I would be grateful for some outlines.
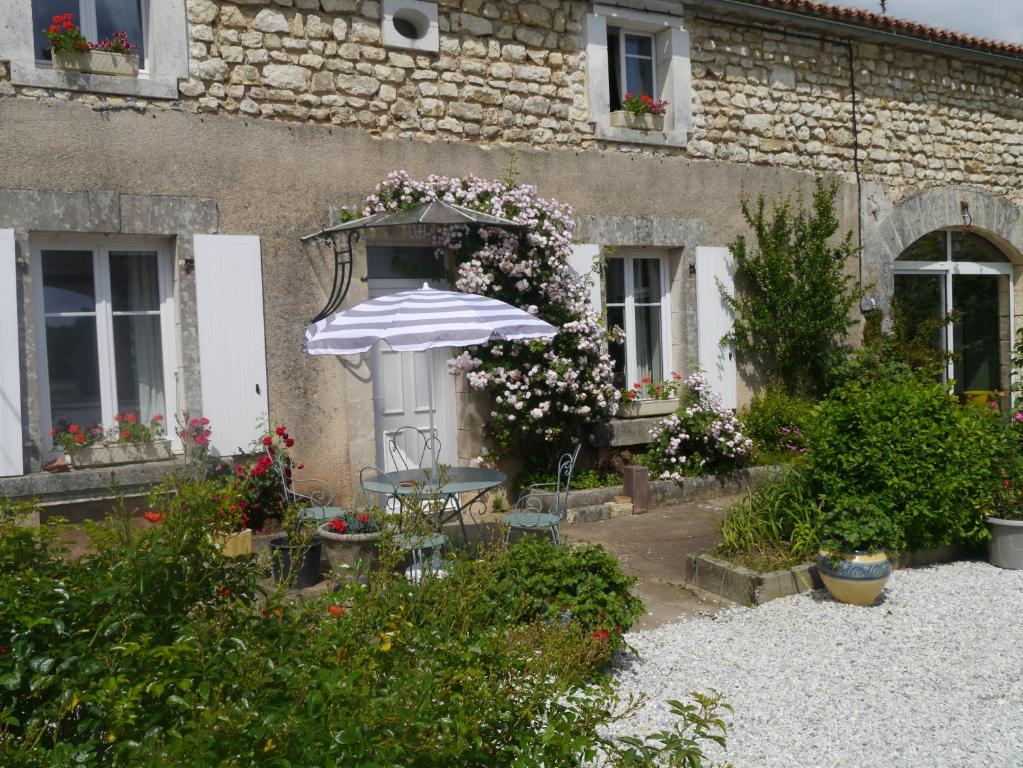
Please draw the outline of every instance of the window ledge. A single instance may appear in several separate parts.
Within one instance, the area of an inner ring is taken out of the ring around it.
[[[619,128],[598,124],[595,129],[595,137],[601,140],[655,146],[684,147],[687,142],[686,132],[671,131],[665,132],[647,131],[625,128]]]
[[[38,472],[18,477],[0,478],[0,494],[14,499],[35,499],[45,506],[85,501],[112,499],[118,495],[133,496],[143,495],[169,475],[185,466],[183,456],[171,460],[72,470],[58,473]]]
[[[16,86],[25,86],[145,98],[174,99],[178,97],[178,83],[176,78],[134,78],[106,75],[58,71],[36,66],[32,63],[11,62],[11,83]]]

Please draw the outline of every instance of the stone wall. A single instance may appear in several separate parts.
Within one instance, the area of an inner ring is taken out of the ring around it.
[[[956,59],[914,49],[855,42],[854,51],[860,165],[864,179],[883,181],[894,199],[902,199],[910,190],[952,184],[980,186],[1023,200],[1023,182],[1018,171],[1023,160],[1023,71],[965,59]],[[692,156],[849,174],[852,169],[854,144],[848,43],[812,39],[780,30],[747,28],[691,15],[687,20],[691,31],[694,90],[694,131],[687,149]]]
[[[566,0],[538,0],[534,3],[484,2],[480,0],[442,0],[439,21],[441,35],[439,55],[384,48],[381,39],[381,8],[377,0],[326,0],[296,3],[297,8],[227,4],[206,0],[189,0],[191,78],[180,86],[182,96],[197,100],[199,109],[358,126],[378,135],[423,135],[533,144],[577,144],[590,131],[585,121],[584,80],[578,41],[585,4]]]
[[[863,179],[884,182],[893,201],[925,188],[958,184],[980,187],[1023,201],[1023,186],[1018,169],[1023,159],[1023,69],[908,48],[853,42],[859,132],[854,132],[848,42],[813,38],[813,30],[773,27],[751,18],[741,22],[686,8],[685,25],[690,32],[694,95],[693,130],[685,148],[615,145],[595,140],[587,111],[582,26],[588,4],[570,0],[439,0],[440,52],[428,54],[383,47],[381,39],[381,5],[375,0],[187,0],[190,41],[190,77],[180,84],[180,101],[165,103],[10,86],[0,61],[0,95],[86,101],[98,109],[176,109],[356,128],[375,136],[469,141],[486,146],[607,148],[637,152],[834,173],[851,180],[856,136]]]

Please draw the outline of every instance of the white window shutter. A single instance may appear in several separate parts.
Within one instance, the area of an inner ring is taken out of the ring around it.
[[[589,277],[590,281],[590,298],[595,309],[600,313],[602,306],[602,295],[599,269],[594,273],[594,267],[601,255],[601,246],[596,244],[573,244],[567,261],[569,266],[575,273],[578,279]]]
[[[211,421],[213,454],[232,455],[246,449],[260,434],[260,425],[267,417],[268,405],[260,242],[257,236],[195,235],[194,240],[195,277],[203,415]]]
[[[17,274],[14,232],[10,229],[0,229],[0,476],[24,475],[23,441],[20,380],[21,372],[18,325]]]
[[[733,315],[722,298],[719,283],[731,295],[734,291],[734,268],[730,251],[723,247],[696,247],[696,280],[699,365],[708,376],[712,387],[721,397],[725,407],[737,409],[737,376],[734,350],[731,345],[721,346],[721,339],[733,329]]]

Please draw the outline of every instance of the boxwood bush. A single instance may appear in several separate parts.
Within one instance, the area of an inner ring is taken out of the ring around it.
[[[600,628],[602,619],[626,625],[638,606],[615,562],[596,549],[548,551],[558,565],[544,572],[557,583],[515,583],[542,551],[534,542],[454,563],[445,578],[426,577],[416,585],[386,569],[374,572],[366,585],[344,580],[333,593],[298,600],[265,588],[265,573],[253,559],[223,559],[212,535],[225,524],[219,487],[200,483],[179,485],[158,497],[157,524],[139,528],[124,516],[95,531],[93,551],[77,559],[66,556],[54,526],[24,527],[17,520],[23,510],[0,498],[0,765],[9,766],[367,766],[573,766],[605,754],[608,765],[699,765],[701,741],[724,738],[718,699],[702,697],[680,709],[676,729],[635,741],[609,741],[606,726],[629,708],[619,702],[603,666],[616,635]],[[535,587],[553,603],[571,605],[571,619],[554,621],[528,597]]]

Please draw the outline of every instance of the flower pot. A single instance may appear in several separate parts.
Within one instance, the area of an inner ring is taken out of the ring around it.
[[[817,559],[818,573],[833,599],[839,602],[863,606],[872,605],[880,595],[892,572],[892,563],[885,552],[876,552],[832,553],[821,550]]]
[[[1001,568],[1008,569],[1023,570],[1023,520],[1010,520],[988,517],[987,522],[991,532],[991,538],[988,543],[988,559],[991,564]]]
[[[335,568],[341,565],[354,566],[360,562],[363,568],[370,569],[377,563],[377,543],[381,535],[380,532],[357,534],[339,534],[330,529],[328,525],[324,524],[318,527],[317,534],[322,541],[324,553],[331,567]]]
[[[101,444],[81,448],[72,455],[72,464],[77,468],[108,466],[123,464],[138,463],[165,460],[172,458],[171,445],[169,439],[157,440],[152,443],[123,443]]]
[[[253,548],[252,530],[247,528],[232,534],[225,534],[217,535],[215,539],[225,557],[232,558],[252,554]]]
[[[678,409],[680,400],[677,398],[663,400],[647,399],[626,400],[621,403],[617,417],[627,419],[667,415],[674,413]]]
[[[610,126],[618,128],[626,128],[636,130],[662,132],[664,129],[664,115],[645,114],[635,115],[629,112],[622,110],[610,112]]]
[[[276,584],[286,583],[289,588],[304,588],[312,586],[320,582],[320,560],[322,552],[322,543],[315,539],[305,550],[290,544],[286,535],[270,540],[271,571]]]
[[[53,52],[52,59],[54,70],[131,77],[137,77],[139,70],[139,56],[132,54],[123,54],[94,50],[81,52]]]

